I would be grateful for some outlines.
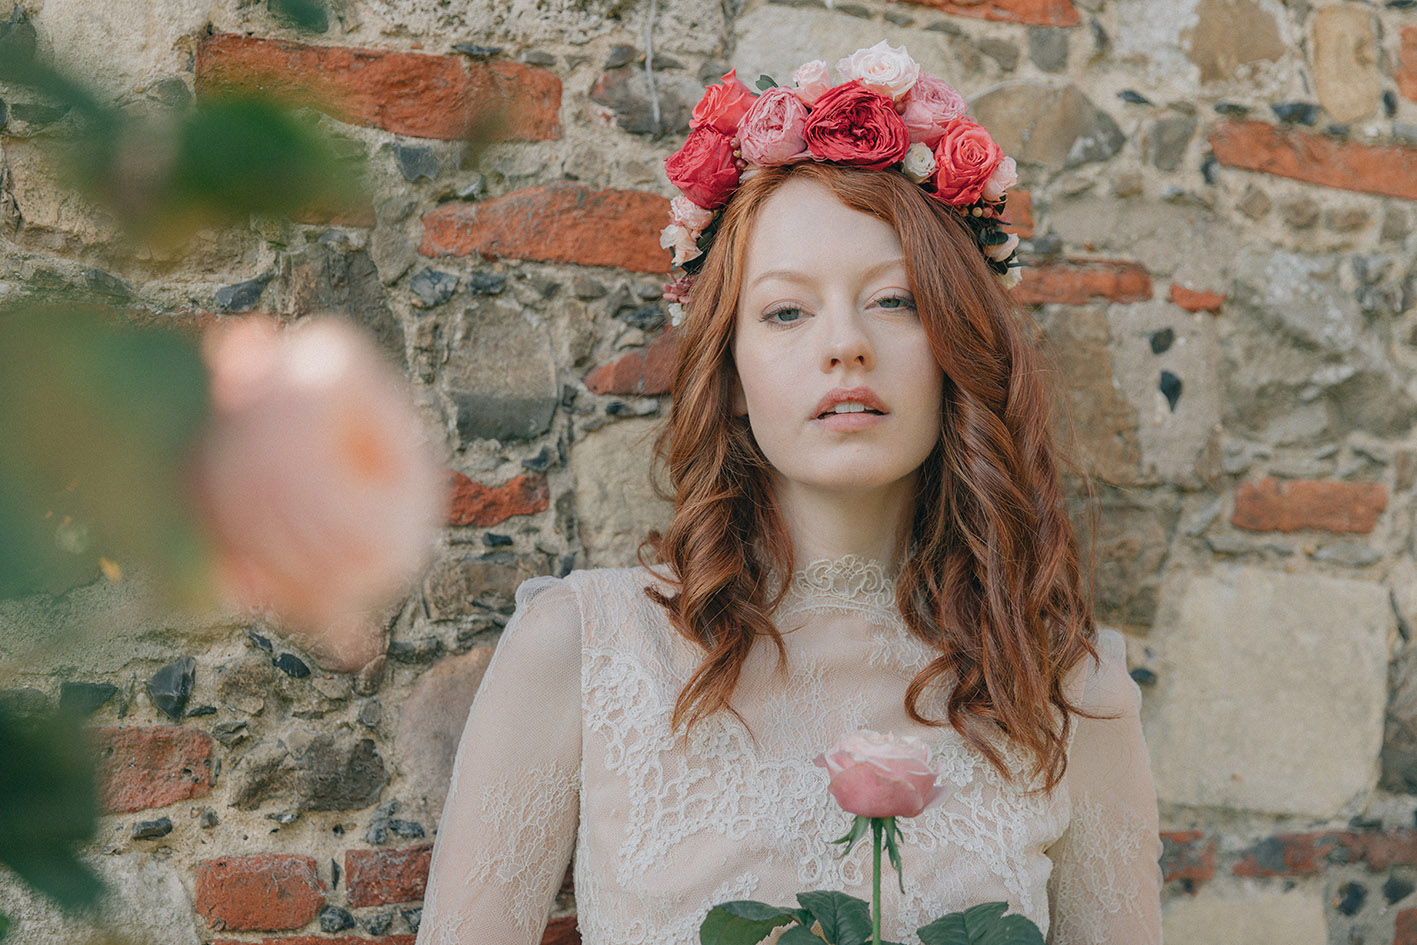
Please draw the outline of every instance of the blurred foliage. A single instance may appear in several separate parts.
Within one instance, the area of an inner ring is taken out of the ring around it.
[[[60,711],[24,716],[0,706],[0,774],[0,861],[34,888],[70,911],[94,907],[104,890],[97,876],[77,855],[91,837],[98,823],[94,768],[78,714]],[[0,920],[0,938],[7,923]]]
[[[269,7],[273,14],[296,28],[310,32],[323,33],[329,29],[329,12],[325,3],[320,0],[269,0]]]
[[[205,414],[207,380],[194,339],[174,329],[137,327],[111,308],[73,303],[25,301],[0,308],[0,528],[0,596],[61,592],[105,574],[115,581],[132,561],[154,568],[178,590],[195,585],[201,573],[201,538],[187,514],[182,465]]]

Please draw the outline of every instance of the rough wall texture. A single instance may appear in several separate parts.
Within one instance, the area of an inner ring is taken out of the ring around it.
[[[443,435],[458,494],[441,558],[393,622],[388,657],[353,677],[322,672],[261,628],[213,622],[154,623],[124,588],[90,587],[55,601],[0,602],[0,682],[10,700],[57,698],[61,682],[117,686],[93,715],[107,809],[92,860],[115,889],[107,924],[145,942],[411,942],[456,734],[520,579],[579,566],[629,563],[638,538],[665,515],[649,487],[647,461],[671,351],[659,294],[667,257],[654,240],[670,193],[659,163],[678,143],[701,88],[733,63],[747,77],[841,55],[883,36],[959,87],[1023,170],[1028,301],[1067,383],[1076,452],[1098,482],[1096,599],[1101,620],[1128,635],[1162,803],[1169,945],[1417,942],[1417,642],[1417,559],[1412,528],[1417,505],[1417,11],[1410,0],[1324,3],[1319,0],[659,0],[652,23],[649,0],[343,0],[324,35],[295,36],[257,4],[235,0],[23,0],[44,50],[121,101],[162,109],[221,88],[314,86],[330,123],[363,149],[375,171],[375,205],[351,225],[269,222],[200,235],[168,255],[136,255],[104,217],[57,185],[38,155],[45,114],[12,101],[0,134],[0,295],[58,283],[106,287],[162,313],[268,310],[289,318],[336,306],[375,328],[415,381],[423,410]],[[20,943],[83,943],[91,935],[0,879]],[[456,134],[494,100],[512,101],[516,118],[474,167],[462,163]],[[143,691],[156,670],[194,656],[196,682],[185,718],[174,722]],[[22,653],[35,623],[76,624],[99,614],[100,631],[40,660]],[[569,881],[547,940],[574,940]]]

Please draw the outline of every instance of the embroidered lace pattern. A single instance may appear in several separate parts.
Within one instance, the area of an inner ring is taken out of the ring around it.
[[[1057,846],[1058,877],[1054,883],[1053,893],[1059,901],[1089,903],[1093,908],[1064,910],[1058,917],[1054,941],[1071,945],[1111,945],[1115,940],[1116,920],[1135,922],[1136,934],[1128,940],[1136,945],[1159,945],[1160,937],[1151,935],[1141,920],[1151,865],[1143,859],[1143,841],[1147,836],[1148,823],[1133,812],[1112,810],[1085,793],[1074,799],[1069,833]]]

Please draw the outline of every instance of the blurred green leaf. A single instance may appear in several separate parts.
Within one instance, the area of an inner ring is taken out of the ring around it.
[[[25,718],[0,707],[0,775],[0,861],[31,886],[70,911],[95,905],[103,890],[101,880],[77,858],[77,851],[92,838],[98,820],[94,768],[78,715],[60,711]]]
[[[10,919],[2,913],[0,913],[0,940],[3,940],[7,935],[10,925]]]
[[[321,33],[329,29],[329,16],[327,6],[319,0],[268,0],[272,13],[299,29]]]
[[[138,326],[105,306],[53,301],[27,301],[0,308],[0,535],[0,597],[37,592],[57,593],[141,562],[181,589],[195,578],[203,564],[201,537],[187,510],[183,465],[206,410],[206,375],[194,340],[177,330]]]

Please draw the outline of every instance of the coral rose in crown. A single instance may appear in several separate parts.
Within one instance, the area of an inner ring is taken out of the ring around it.
[[[823,59],[805,63],[792,73],[792,85],[781,85],[765,74],[756,81],[756,94],[731,70],[707,90],[693,111],[689,140],[665,162],[668,179],[681,191],[660,242],[675,252],[673,265],[691,277],[699,270],[714,232],[713,222],[741,183],[755,169],[809,160],[902,174],[956,213],[970,229],[983,259],[1007,290],[1020,280],[1016,238],[1005,235],[1007,190],[1017,182],[1017,167],[982,126],[969,117],[966,99],[944,80],[923,71],[903,47],[892,47],[883,41],[838,60],[833,72]]]

